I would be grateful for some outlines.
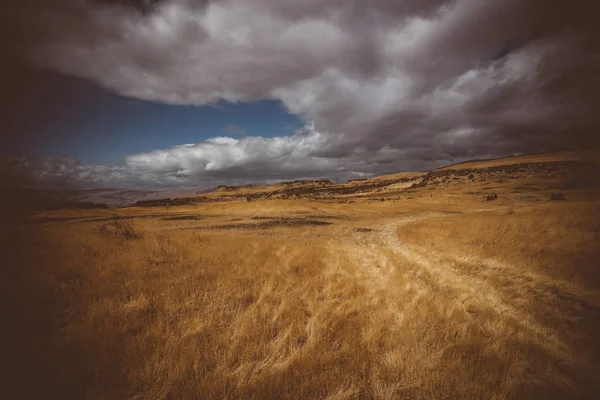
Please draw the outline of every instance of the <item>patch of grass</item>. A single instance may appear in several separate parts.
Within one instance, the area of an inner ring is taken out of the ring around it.
[[[455,216],[451,223],[443,218],[433,218],[411,225],[410,230],[399,229],[398,234],[402,241],[428,247],[439,252],[458,255],[465,254],[476,255],[482,258],[491,258],[501,260],[552,276],[596,288],[600,286],[600,278],[597,273],[597,261],[600,257],[600,251],[594,243],[594,232],[600,213],[600,206],[596,203],[563,203],[548,203],[534,207],[520,209],[518,213],[512,207],[504,212],[492,212]]]
[[[163,220],[170,221],[176,221],[195,220],[201,220],[206,218],[205,216],[189,215],[183,215],[181,216],[171,216],[162,218]]]
[[[116,218],[103,224],[98,227],[98,231],[104,234],[112,235],[127,240],[138,239],[141,235],[136,229],[133,220],[129,218]]]
[[[229,224],[213,226],[212,229],[244,229],[257,230],[281,227],[296,227],[296,228],[308,226],[327,226],[333,224],[330,222],[304,218],[286,218],[274,219],[270,217],[254,217],[251,219],[265,220],[263,222],[248,224]]]

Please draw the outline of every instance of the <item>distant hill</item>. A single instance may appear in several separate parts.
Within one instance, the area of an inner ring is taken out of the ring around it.
[[[213,191],[196,198],[196,202],[219,201],[252,201],[264,199],[300,199],[305,198],[316,199],[364,197],[392,196],[409,193],[423,188],[442,187],[458,185],[473,186],[474,181],[485,190],[485,182],[494,183],[516,182],[533,177],[556,187],[590,187],[595,177],[600,176],[600,155],[598,151],[566,152],[538,154],[482,160],[471,160],[426,172],[411,172],[391,174],[367,178],[351,180],[344,184],[335,184],[325,179],[287,182],[264,185],[222,186]]]
[[[28,203],[26,206],[33,208],[49,209],[56,208],[110,208],[130,206],[138,202],[150,201],[154,201],[166,198],[183,198],[198,195],[213,189],[189,189],[179,190],[157,191],[117,189],[49,189],[29,188],[23,190]]]
[[[595,150],[589,150],[585,151],[572,151],[549,153],[532,154],[519,156],[485,159],[479,159],[464,161],[459,163],[453,164],[436,169],[434,171],[453,169],[483,168],[495,166],[510,165],[525,163],[559,162],[562,161],[577,161],[596,160],[600,159],[600,152]]]
[[[352,180],[344,184],[335,184],[326,179],[306,180],[299,180],[267,185],[248,184],[239,186],[220,186],[214,189],[190,189],[159,191],[127,190],[119,189],[65,190],[33,189],[29,199],[34,207],[39,206],[46,208],[66,207],[75,208],[124,207],[182,206],[210,202],[245,202],[266,199],[334,199],[351,201],[353,197],[372,197],[405,195],[419,189],[460,185],[472,187],[475,182],[482,186],[482,190],[486,190],[485,182],[513,182],[534,177],[540,182],[547,181],[557,188],[583,186],[590,187],[600,174],[600,152],[594,151],[538,154],[482,160],[471,160],[425,172],[406,172]]]

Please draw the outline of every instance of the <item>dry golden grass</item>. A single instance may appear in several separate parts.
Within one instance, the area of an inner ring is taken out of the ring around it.
[[[404,216],[394,203],[348,206],[295,202],[266,202],[259,204],[208,205],[199,215],[213,215],[206,220],[150,219],[84,221],[76,220],[23,228],[25,264],[39,266],[27,289],[41,300],[55,299],[52,347],[66,356],[55,358],[65,392],[89,399],[163,399],[170,392],[185,398],[578,398],[593,394],[599,365],[594,323],[600,303],[593,268],[597,252],[592,219],[598,205],[553,205],[495,211],[440,216],[433,206],[413,204],[412,212]],[[332,226],[223,231],[198,227],[234,220],[248,221],[253,217],[292,215],[340,215]],[[154,217],[172,215],[163,210],[154,210]],[[371,232],[356,232],[357,227],[368,227]],[[126,210],[130,217],[142,210]],[[585,255],[585,263],[571,261]]]
[[[514,184],[496,184],[501,199],[485,204],[479,194],[467,195],[478,184],[465,183],[411,191],[389,202],[356,197],[352,203],[323,200],[264,200],[248,203],[211,203],[198,206],[79,211],[66,210],[41,213],[18,229],[13,250],[19,256],[11,278],[21,324],[28,332],[25,351],[15,346],[16,368],[28,371],[39,384],[24,388],[21,398],[47,398],[49,393],[80,399],[164,399],[170,393],[185,399],[213,398],[430,399],[595,398],[600,383],[600,274],[600,203],[596,201],[522,203],[512,191]]]
[[[571,282],[594,289],[600,288],[598,249],[600,242],[598,231],[600,224],[600,205],[596,202],[559,202],[534,206],[520,207],[505,207],[497,210],[459,215],[441,215],[417,221],[406,228],[402,226],[397,229],[401,242],[415,245],[450,256],[461,257],[468,255],[476,259],[491,259],[524,267],[528,271],[546,275],[551,278]]]

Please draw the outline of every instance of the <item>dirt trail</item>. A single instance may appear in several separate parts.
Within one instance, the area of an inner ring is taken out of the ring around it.
[[[586,292],[566,282],[560,282],[539,274],[523,271],[526,269],[492,260],[479,259],[470,255],[457,256],[449,254],[439,254],[432,249],[401,243],[397,236],[397,229],[424,219],[450,215],[447,213],[426,213],[428,214],[406,216],[386,223],[378,229],[379,235],[363,236],[352,244],[348,251],[356,263],[363,266],[364,272],[360,278],[369,280],[375,296],[389,296],[388,306],[391,312],[396,312],[400,320],[404,312],[411,312],[413,305],[424,299],[442,296],[449,313],[458,312],[469,316],[487,314],[495,326],[488,326],[490,331],[507,329],[506,326],[513,326],[540,345],[543,350],[568,364],[574,363],[571,348],[552,322],[569,320],[566,315],[577,315],[582,307],[600,311],[600,301],[595,293]],[[395,302],[399,292],[404,293],[399,301]],[[486,210],[474,210],[468,213],[482,212]],[[543,309],[543,315],[534,311]]]
[[[568,300],[592,307],[600,308],[600,300],[595,293],[590,292],[568,282],[558,281],[547,276],[527,271],[523,266],[515,266],[498,260],[477,258],[471,255],[440,254],[432,249],[414,245],[408,246],[400,241],[397,236],[397,228],[426,219],[443,216],[452,216],[445,213],[430,213],[401,219],[385,224],[381,230],[381,239],[398,254],[411,261],[434,272],[443,281],[458,288],[463,288],[465,283],[478,287],[488,289],[494,292],[494,287],[501,286],[504,292],[509,287],[527,288],[527,295],[537,292],[543,291],[559,300]],[[469,214],[481,212],[490,210],[483,209],[466,212]],[[519,293],[511,293],[511,301],[516,301],[515,296]]]

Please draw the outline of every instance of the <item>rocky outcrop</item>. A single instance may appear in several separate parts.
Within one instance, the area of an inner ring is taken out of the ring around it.
[[[482,168],[448,169],[432,171],[426,174],[420,183],[416,184],[415,187],[433,186],[447,183],[453,180],[460,180],[464,179],[475,180],[491,180],[503,178],[514,179],[519,179],[526,175],[564,176],[570,178],[573,183],[590,175],[594,175],[600,173],[600,165],[596,163],[573,161],[558,161],[556,162],[522,163],[518,164],[494,166]]]

